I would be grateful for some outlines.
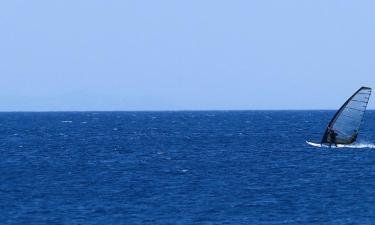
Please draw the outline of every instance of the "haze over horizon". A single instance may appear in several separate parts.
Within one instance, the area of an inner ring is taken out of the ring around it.
[[[72,1],[26,1],[16,0],[0,2],[0,27],[2,31],[0,38],[0,103],[0,111],[86,111],[173,110],[300,109],[336,109],[361,86],[375,87],[375,29],[375,1],[300,1],[296,0],[276,1],[247,1],[243,0],[227,1],[134,1],[105,1],[92,0]],[[370,100],[369,109],[375,109],[374,101]]]

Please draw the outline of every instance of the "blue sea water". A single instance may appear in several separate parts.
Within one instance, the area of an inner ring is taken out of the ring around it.
[[[319,141],[324,129],[334,112],[330,111],[213,111],[187,112],[90,112],[52,113],[0,113],[0,224],[375,224],[375,150],[368,147],[330,149],[307,146],[306,140]],[[358,141],[371,147],[375,140],[375,111],[368,111]]]

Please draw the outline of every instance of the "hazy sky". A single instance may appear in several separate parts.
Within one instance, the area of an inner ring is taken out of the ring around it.
[[[0,110],[169,110],[192,109],[336,109],[361,85],[375,86],[375,1],[283,0],[226,0],[174,0],[168,1],[150,0],[146,1],[138,0],[62,0],[28,1],[13,0],[0,2]],[[370,108],[375,108],[375,101],[370,101]]]

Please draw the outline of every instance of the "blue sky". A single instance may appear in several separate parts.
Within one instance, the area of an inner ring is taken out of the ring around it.
[[[361,85],[375,86],[375,1],[264,0],[252,1],[245,0],[221,1],[216,0],[160,1],[125,0],[113,1],[84,0],[28,1],[13,0],[0,2],[0,111],[87,110],[136,110],[231,109],[336,109]],[[372,100],[369,108],[375,108]]]

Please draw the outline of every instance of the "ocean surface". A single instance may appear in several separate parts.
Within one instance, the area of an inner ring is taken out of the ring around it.
[[[358,139],[358,144],[351,148],[317,148],[306,145],[305,140],[320,142],[322,133],[335,111],[211,111],[187,112],[94,112],[44,113],[0,113],[0,224],[246,224],[375,224],[375,111],[368,111]]]

